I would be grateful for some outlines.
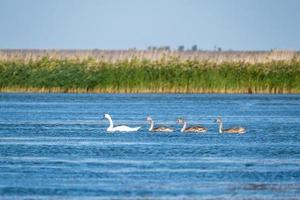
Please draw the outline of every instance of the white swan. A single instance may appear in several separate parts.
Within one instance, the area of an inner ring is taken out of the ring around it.
[[[223,123],[221,117],[218,117],[217,120],[214,121],[217,122],[219,126],[219,133],[223,133],[236,134],[242,134],[246,132],[246,129],[243,127],[236,127],[225,129],[223,129]]]
[[[108,120],[110,124],[108,128],[107,127],[107,132],[133,132],[137,131],[142,127],[130,127],[123,125],[114,127],[113,124],[113,122],[111,116],[108,114],[104,114],[104,118]]]

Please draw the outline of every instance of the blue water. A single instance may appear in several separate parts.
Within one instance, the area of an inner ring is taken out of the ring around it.
[[[110,199],[217,199],[300,199],[300,95],[195,95],[127,94],[10,94],[0,93],[0,199]],[[115,123],[143,127],[138,133],[106,133],[108,122],[101,119],[104,113],[110,113]],[[202,124],[210,130],[205,134],[184,134],[179,132],[180,127],[175,123],[176,117],[185,117],[190,124]],[[246,127],[248,131],[243,135],[222,135],[218,133],[217,126],[213,121],[218,115],[222,116],[225,128],[238,125]],[[176,127],[176,132],[169,134],[149,133],[145,118],[149,113],[157,123]]]

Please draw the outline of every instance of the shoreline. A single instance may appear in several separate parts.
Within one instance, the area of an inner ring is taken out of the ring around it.
[[[133,90],[125,89],[119,90],[97,89],[83,89],[77,88],[79,89],[49,88],[40,88],[10,87],[0,88],[0,93],[60,93],[81,94],[79,93],[86,94],[90,93],[93,94],[276,94],[300,94],[300,90],[282,89],[273,89],[257,90],[253,90],[249,93],[249,89],[242,89],[244,90],[236,89],[226,89],[228,90],[220,89],[195,89],[191,91],[178,90],[174,89],[157,90],[145,89],[139,89]]]

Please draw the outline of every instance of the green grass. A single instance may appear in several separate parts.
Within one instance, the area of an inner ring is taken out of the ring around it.
[[[59,59],[51,59],[45,56],[41,59],[27,62],[19,60],[0,61],[0,91],[7,91],[57,92],[163,92],[196,93],[202,92],[209,93],[300,93],[300,60],[280,61],[263,63],[229,62],[216,63],[207,61],[185,60],[174,59],[168,58],[154,61],[135,59],[112,62],[106,61],[97,61],[91,58],[83,60]]]

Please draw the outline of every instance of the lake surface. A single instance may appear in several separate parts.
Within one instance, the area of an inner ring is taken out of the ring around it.
[[[300,95],[196,95],[166,94],[14,94],[0,93],[0,199],[138,199],[255,199],[300,199]],[[107,133],[108,122],[102,119],[104,113],[110,113],[115,123],[143,127],[138,133]],[[202,124],[210,130],[204,134],[184,134],[179,132],[180,127],[175,122],[178,117],[185,117],[190,124]],[[217,125],[213,121],[219,115],[223,117],[224,127],[243,126],[248,129],[245,135],[223,135],[218,133]],[[145,120],[147,113],[151,115],[155,122],[176,128],[176,132],[170,134],[148,133],[149,126]]]

